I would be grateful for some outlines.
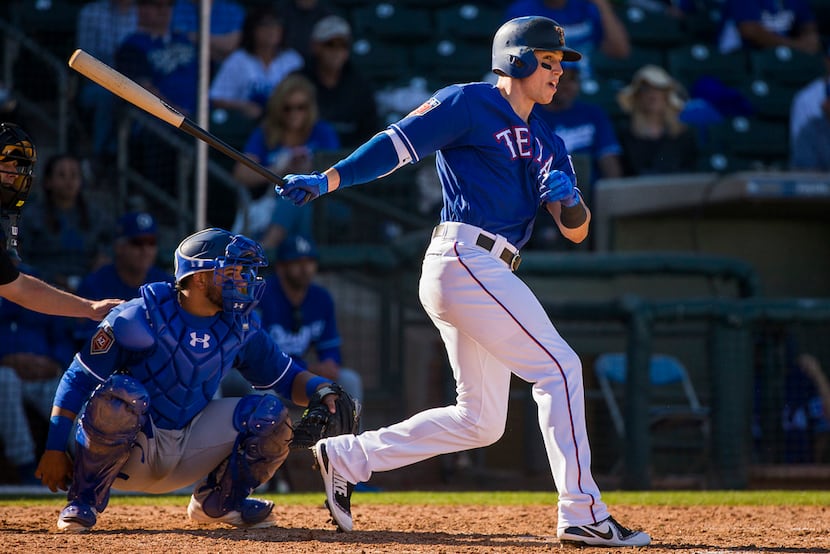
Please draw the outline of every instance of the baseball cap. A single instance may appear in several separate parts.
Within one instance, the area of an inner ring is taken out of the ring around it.
[[[342,38],[351,39],[351,28],[348,22],[342,17],[335,15],[329,15],[319,20],[312,29],[311,34],[311,41],[325,42],[334,38]]]
[[[150,213],[144,212],[130,212],[125,214],[118,220],[116,228],[116,237],[129,239],[137,237],[150,235],[155,236],[157,232],[157,225],[155,219]]]
[[[301,235],[293,235],[285,238],[278,247],[276,255],[277,261],[292,261],[304,258],[318,259],[318,251],[312,239]]]

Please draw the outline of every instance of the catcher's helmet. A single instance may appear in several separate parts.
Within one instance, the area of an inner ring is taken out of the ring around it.
[[[5,122],[0,124],[0,207],[4,213],[19,213],[24,204],[29,192],[32,182],[32,176],[36,159],[36,150],[30,137],[17,125]]]
[[[258,273],[258,268],[268,266],[262,245],[243,235],[235,235],[225,230],[217,228],[208,228],[188,236],[180,243],[175,252],[175,278],[177,282],[194,273],[205,271],[214,271],[214,282],[222,286],[223,308],[225,312],[246,315],[255,307],[264,291],[264,280]],[[225,275],[224,268],[242,265],[241,277],[236,278],[232,275]]]
[[[536,69],[538,63],[533,52],[537,50],[552,51],[563,51],[563,61],[575,62],[583,58],[580,53],[566,46],[563,27],[554,20],[540,16],[526,16],[512,19],[503,24],[495,34],[492,49],[492,70],[497,74],[517,78],[529,77]]]

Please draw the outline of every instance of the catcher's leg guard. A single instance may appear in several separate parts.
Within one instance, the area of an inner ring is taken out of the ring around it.
[[[132,377],[124,375],[114,375],[93,392],[77,428],[73,482],[68,493],[68,500],[76,500],[93,507],[99,512],[103,511],[108,503],[110,488],[129,457],[131,448],[135,444],[138,433],[145,421],[150,398],[143,385]]]
[[[205,514],[213,518],[219,518],[232,511],[241,512],[243,523],[255,523],[258,517],[267,517],[273,504],[259,506],[249,505],[244,502],[256,487],[270,479],[278,467],[283,464],[289,452],[289,444],[292,434],[287,410],[279,399],[272,395],[247,395],[240,400],[234,412],[234,426],[239,431],[232,454],[196,485],[193,496]]]

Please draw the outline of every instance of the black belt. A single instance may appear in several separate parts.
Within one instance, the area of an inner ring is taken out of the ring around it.
[[[505,262],[512,271],[516,271],[521,263],[521,256],[518,251],[514,252],[505,247],[498,256],[498,258]],[[495,239],[494,239],[482,233],[476,238],[476,245],[490,252],[492,252],[495,245]],[[445,224],[440,224],[434,228],[432,236],[435,237],[441,234]]]

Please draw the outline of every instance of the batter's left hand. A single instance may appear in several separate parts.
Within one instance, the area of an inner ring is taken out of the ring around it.
[[[293,174],[285,175],[283,185],[275,185],[275,191],[280,197],[288,199],[296,205],[301,206],[314,199],[328,192],[328,178],[324,175],[317,172],[301,175]]]
[[[563,207],[572,207],[579,203],[580,198],[575,186],[575,183],[571,176],[560,170],[554,170],[540,178],[540,184],[539,189],[541,203],[561,201]]]

